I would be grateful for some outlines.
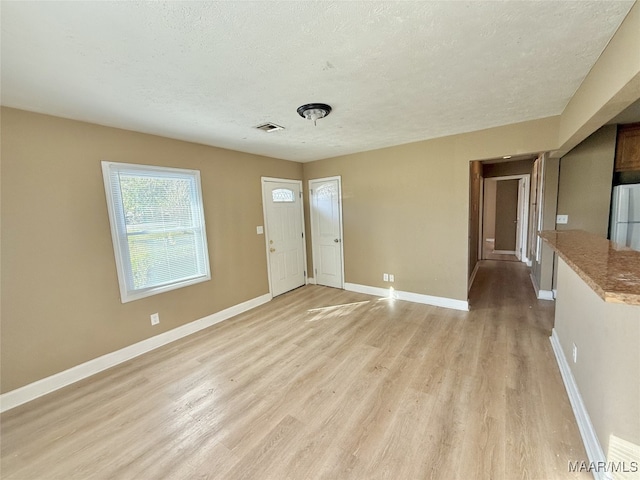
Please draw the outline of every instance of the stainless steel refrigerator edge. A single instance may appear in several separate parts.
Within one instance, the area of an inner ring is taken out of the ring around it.
[[[620,185],[613,188],[613,199],[611,221],[611,240],[617,243],[640,251],[640,184],[634,184],[630,185]]]

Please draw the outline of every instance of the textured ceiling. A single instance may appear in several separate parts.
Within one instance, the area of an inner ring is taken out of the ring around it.
[[[291,160],[308,161],[560,114],[630,9],[633,1],[556,1],[396,2],[270,1],[248,2],[1,2],[2,105]],[[330,116],[314,125],[298,116],[295,108],[309,102],[325,102],[334,108]],[[286,128],[270,134],[251,128],[268,121]]]

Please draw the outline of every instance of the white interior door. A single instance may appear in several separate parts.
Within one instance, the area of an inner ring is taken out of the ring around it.
[[[310,195],[310,208],[314,270],[314,277],[317,284],[338,288],[343,288],[343,255],[341,201],[341,184],[339,177],[321,179],[309,181]]]
[[[519,181],[518,200],[517,227],[516,256],[520,261],[530,264],[530,261],[527,250],[527,245],[529,225],[530,181],[530,175],[527,174],[522,176]]]
[[[294,181],[263,179],[263,200],[265,217],[267,250],[271,292],[272,296],[276,296],[306,284],[305,273],[305,254],[302,200],[301,195],[301,182]]]

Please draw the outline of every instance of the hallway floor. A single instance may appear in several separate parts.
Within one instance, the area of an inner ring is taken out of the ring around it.
[[[519,261],[515,255],[516,254],[507,254],[495,253],[494,242],[490,241],[485,241],[483,247],[483,251],[482,258],[485,260],[497,260],[518,262]]]

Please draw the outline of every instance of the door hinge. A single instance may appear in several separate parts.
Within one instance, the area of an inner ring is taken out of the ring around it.
[[[301,233],[302,238],[304,238],[304,232]]]
[[[317,269],[315,269],[315,273],[317,276]]]
[[[305,269],[304,274],[305,278],[307,276],[306,271]]]
[[[302,198],[302,191],[299,192],[299,197]]]
[[[311,195],[314,195],[314,191],[315,190],[311,189],[310,190]]]

